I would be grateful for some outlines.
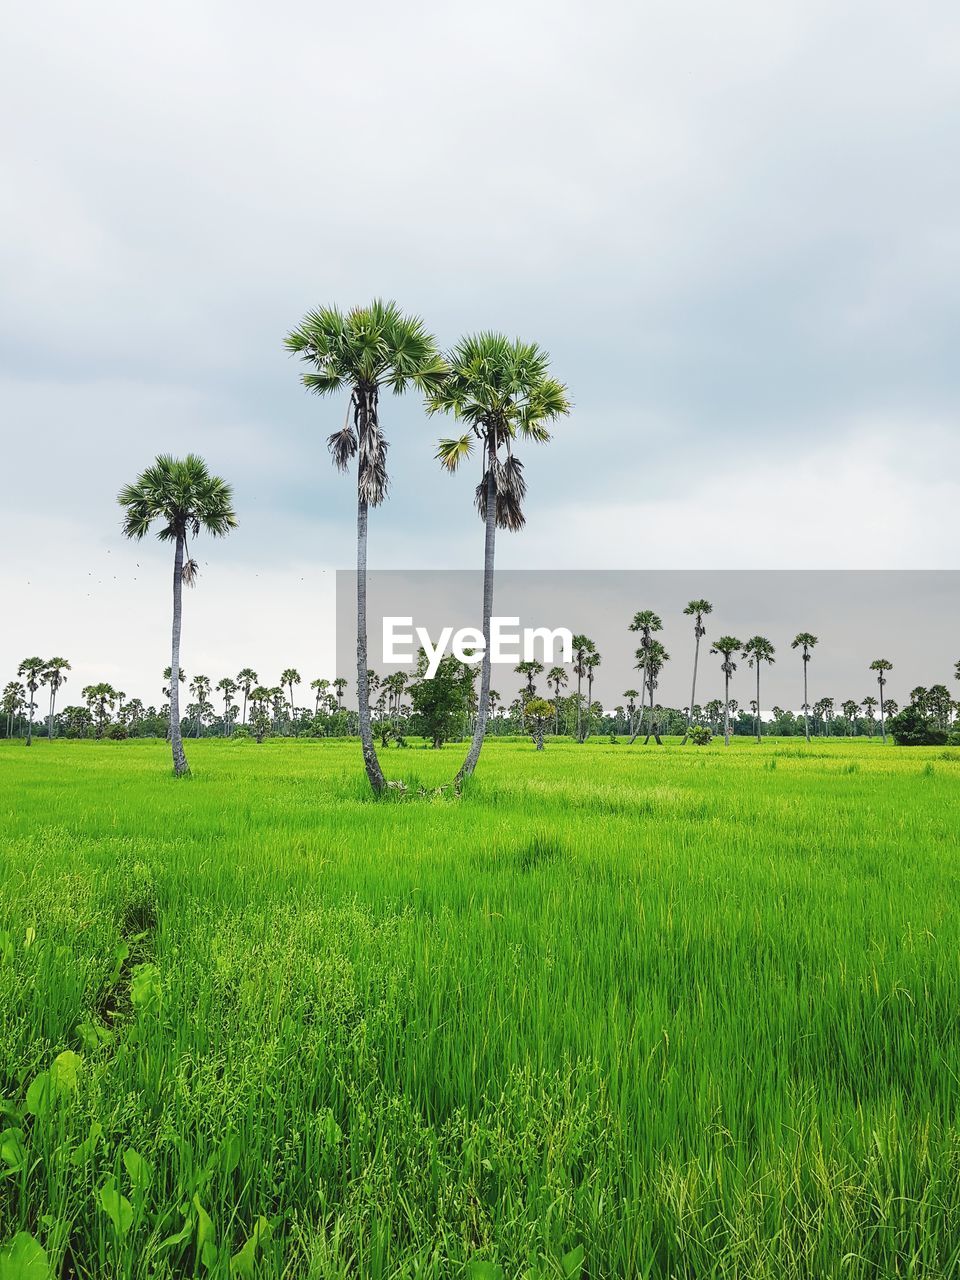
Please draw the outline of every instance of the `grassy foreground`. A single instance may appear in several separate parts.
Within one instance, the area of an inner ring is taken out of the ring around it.
[[[357,744],[329,742],[189,742],[193,778],[173,780],[165,743],[38,743],[0,743],[0,1244],[27,1230],[45,1247],[55,1275],[82,1277],[751,1277],[945,1277],[960,1274],[960,751],[906,750],[865,742],[687,747],[490,743],[465,797],[372,802],[362,788]],[[387,775],[447,781],[462,750],[386,752]]]

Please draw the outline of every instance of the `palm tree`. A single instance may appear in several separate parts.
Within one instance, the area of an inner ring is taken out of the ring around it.
[[[640,695],[639,691],[631,688],[624,691],[623,695],[626,700],[626,710],[629,718],[627,732],[635,737],[635,728],[636,700]]]
[[[127,714],[134,737],[144,714],[144,706],[142,702],[139,698],[132,698],[127,705]]]
[[[24,686],[12,681],[4,687],[2,697],[2,709],[7,719],[6,724],[6,734],[8,738],[12,736],[15,723],[25,704],[25,693]]]
[[[474,494],[477,510],[485,526],[482,631],[485,640],[481,665],[478,715],[468,755],[457,776],[457,782],[473,773],[480,755],[487,722],[490,681],[490,620],[493,607],[496,529],[519,531],[524,525],[523,501],[526,490],[522,464],[512,451],[516,438],[544,443],[550,439],[548,425],[571,411],[566,387],[549,375],[549,356],[538,345],[487,332],[463,338],[447,357],[448,373],[436,383],[426,398],[430,414],[448,413],[468,427],[463,436],[440,440],[436,457],[451,473],[480,445],[483,474]]]
[[[97,725],[96,734],[97,739],[102,738],[104,726],[108,715],[115,705],[117,694],[111,685],[105,682],[101,682],[82,688],[82,695],[86,701],[88,707],[95,717]]]
[[[576,733],[577,741],[581,743],[585,740],[582,731],[582,680],[587,674],[587,659],[595,650],[594,642],[582,633],[572,636],[573,670],[577,677],[577,696]]]
[[[756,668],[756,706],[755,719],[756,739],[759,744],[762,740],[762,722],[760,710],[760,672],[762,664],[772,665],[775,661],[774,654],[776,649],[767,638],[757,635],[748,640],[742,647],[741,657],[748,659],[748,666]]]
[[[37,657],[31,657],[23,660],[17,670],[17,676],[24,679],[28,695],[28,728],[25,746],[30,747],[32,743],[32,733],[34,712],[36,705],[34,696],[43,679],[47,664],[45,659]]]
[[[730,739],[730,714],[731,704],[729,696],[729,690],[730,678],[736,670],[736,664],[733,660],[733,654],[742,650],[743,646],[740,640],[731,636],[723,636],[713,643],[711,650],[711,654],[722,656],[723,660],[721,667],[724,677],[724,687],[723,726],[725,745],[729,747]]]
[[[42,682],[48,685],[50,691],[48,721],[48,739],[52,739],[54,735],[54,719],[56,695],[58,691],[66,681],[65,672],[71,670],[71,663],[63,657],[55,657],[47,661],[42,677]]]
[[[691,696],[686,721],[686,726],[681,745],[685,745],[688,740],[690,728],[693,722],[694,708],[696,701],[696,689],[699,647],[702,638],[706,633],[706,629],[703,624],[704,617],[712,613],[712,604],[704,599],[696,599],[689,602],[683,611],[684,616],[694,617],[695,650]]]
[[[282,673],[280,681],[281,686],[285,687],[289,692],[289,707],[290,711],[291,733],[295,714],[294,707],[294,686],[301,684],[301,677],[298,671],[293,668],[287,668]]]
[[[224,706],[224,731],[223,736],[228,736],[230,731],[231,711],[234,696],[238,691],[238,684],[231,677],[223,677],[216,686],[223,696]]]
[[[644,674],[644,685],[649,695],[649,711],[647,733],[644,744],[648,744],[652,735],[657,745],[663,745],[659,732],[659,722],[654,726],[654,692],[657,686],[659,674],[666,662],[670,660],[670,656],[660,641],[648,636],[646,643],[636,650],[636,669]]]
[[[196,700],[196,722],[195,736],[199,738],[201,733],[201,717],[207,705],[207,700],[211,687],[211,679],[199,673],[189,682],[189,688]]]
[[[628,630],[640,633],[640,648],[636,653],[638,670],[647,670],[641,665],[640,654],[641,650],[650,648],[654,642],[653,635],[662,630],[662,619],[653,611],[648,609],[636,612]],[[653,691],[648,680],[643,683],[645,688],[649,695],[649,710],[647,742],[650,736],[649,728],[652,724]],[[631,744],[639,734],[639,726],[631,741]]]
[[[873,738],[874,724],[875,720],[874,711],[878,704],[877,699],[872,696],[868,696],[863,699],[862,704],[865,711],[869,726],[869,737]]]
[[[860,707],[859,703],[851,698],[842,702],[842,710],[844,715],[850,722],[851,726],[850,735],[852,736],[856,734],[856,722]]]
[[[384,387],[398,395],[412,386],[427,396],[437,389],[447,369],[434,341],[419,318],[405,316],[394,303],[377,300],[366,307],[358,307],[345,314],[335,307],[324,307],[308,314],[299,327],[286,336],[286,348],[314,367],[302,376],[303,386],[320,396],[348,391],[347,413],[343,428],[327,437],[335,467],[346,472],[352,458],[357,456],[357,658],[360,734],[365,770],[375,795],[387,787],[373,742],[368,681],[366,571],[369,509],[379,506],[386,499],[388,483],[386,460],[388,446],[379,421],[379,397]]]
[[[552,687],[554,691],[555,723],[554,731],[555,735],[559,733],[559,706],[561,694],[561,688],[566,687],[568,683],[568,678],[565,668],[561,666],[553,666],[546,675],[546,683],[548,688]]]
[[[183,584],[194,585],[199,568],[189,554],[187,536],[196,537],[203,530],[215,537],[224,536],[238,524],[232,505],[232,490],[221,478],[210,474],[204,461],[198,455],[188,454],[183,460],[160,454],[135,482],[122,489],[117,499],[125,511],[123,534],[138,541],[146,535],[155,521],[159,521],[158,537],[163,541],[174,541],[173,606],[170,694],[170,720],[172,753],[175,774],[180,777],[189,771],[182,743],[179,709],[179,679]]]
[[[584,739],[589,738],[594,718],[592,692],[596,669],[601,665],[602,659],[600,653],[593,649],[585,658],[584,663],[587,679],[587,720],[585,728]]]
[[[808,666],[811,656],[811,652],[818,642],[818,637],[808,632],[802,632],[797,634],[791,644],[791,648],[795,650],[799,648],[802,650],[804,693],[803,705],[806,742],[810,740],[808,689]]]
[[[341,676],[333,680],[332,685],[336,691],[337,709],[338,711],[342,710],[342,701],[344,692],[348,686],[348,682],[346,678]]]
[[[319,715],[320,703],[322,697],[326,697],[327,691],[330,687],[331,683],[328,679],[322,678],[316,678],[310,682],[310,688],[315,691],[315,715]]]
[[[877,672],[877,678],[879,690],[880,721],[882,740],[884,744],[886,743],[884,705],[884,689],[886,682],[886,672],[893,670],[893,664],[885,659],[879,658],[871,662],[869,669]]]
[[[241,722],[244,726],[247,722],[247,706],[251,691],[259,682],[259,678],[256,672],[249,667],[245,667],[239,672],[237,678],[237,683],[243,694],[243,706]]]

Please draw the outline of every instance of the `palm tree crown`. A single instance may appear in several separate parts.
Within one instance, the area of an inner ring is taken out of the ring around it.
[[[118,501],[125,511],[122,529],[124,536],[139,540],[145,537],[154,523],[159,521],[158,539],[165,541],[196,536],[202,531],[216,537],[224,536],[238,525],[233,508],[231,487],[219,477],[210,474],[203,459],[193,453],[181,459],[162,454],[141,475],[137,481],[124,487],[118,496]],[[197,576],[198,565],[189,556],[183,567],[183,581],[191,585]]]

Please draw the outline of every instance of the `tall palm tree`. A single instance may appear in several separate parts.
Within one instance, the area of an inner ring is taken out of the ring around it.
[[[729,696],[729,687],[731,677],[736,670],[736,664],[733,660],[733,655],[742,650],[743,646],[740,640],[731,636],[723,636],[714,642],[711,648],[711,654],[722,656],[721,670],[724,676],[724,689],[723,726],[725,745],[729,747],[730,739],[730,714],[731,704]]]
[[[67,659],[60,657],[48,659],[43,673],[42,682],[48,686],[50,691],[48,719],[48,739],[52,739],[54,735],[54,718],[56,697],[58,691],[66,681],[65,672],[71,670],[71,664]]]
[[[23,679],[28,693],[28,727],[25,745],[29,747],[32,743],[32,733],[34,713],[36,705],[34,696],[43,679],[47,664],[45,659],[37,657],[31,657],[23,660],[17,670],[17,676]]]
[[[712,604],[704,599],[696,599],[690,601],[683,610],[684,616],[692,617],[694,621],[695,651],[691,695],[687,716],[685,730],[681,746],[687,743],[691,726],[693,722],[694,709],[696,702],[696,690],[699,648],[702,637],[707,633],[703,621],[704,617],[712,613]]]
[[[806,741],[810,742],[808,683],[808,666],[811,656],[811,652],[818,642],[818,637],[808,632],[802,632],[797,634],[791,644],[791,648],[795,650],[799,648],[802,650],[804,692],[803,705]]]
[[[582,729],[582,680],[587,674],[587,660],[590,654],[596,651],[594,642],[584,634],[577,634],[572,637],[573,669],[577,679],[576,738],[581,744],[584,740]]]
[[[464,337],[447,357],[449,371],[428,394],[427,403],[430,414],[447,413],[465,424],[468,430],[458,438],[441,439],[436,457],[448,471],[455,471],[479,443],[481,458],[481,479],[475,490],[475,504],[485,527],[482,627],[484,639],[477,719],[468,754],[457,776],[457,782],[472,774],[479,758],[488,719],[490,676],[490,622],[493,606],[496,529],[519,531],[524,525],[523,501],[526,490],[522,464],[512,451],[516,438],[543,443],[550,439],[548,424],[570,413],[567,388],[549,374],[549,356],[539,346],[490,332]]]
[[[870,694],[862,700],[862,705],[865,711],[869,727],[869,737],[872,738],[874,733],[874,725],[875,719],[874,710],[878,704],[877,699]]]
[[[144,714],[144,705],[139,698],[132,698],[127,705],[127,713],[131,729],[134,737]]]
[[[180,645],[182,621],[182,585],[194,585],[199,568],[189,553],[187,537],[197,537],[202,530],[216,537],[224,536],[238,524],[232,505],[232,490],[221,478],[210,474],[203,459],[192,453],[181,459],[162,454],[134,482],[121,490],[117,500],[124,509],[123,534],[138,541],[146,535],[155,521],[159,521],[158,538],[174,542],[173,613],[171,656],[170,702],[171,743],[175,775],[182,776],[189,771],[182,742],[179,708]]]
[[[760,671],[763,664],[772,665],[775,661],[775,648],[767,638],[758,635],[749,639],[742,647],[741,657],[747,659],[748,665],[756,670],[756,702],[755,723],[756,739],[759,744],[762,740],[762,722],[760,708]]]
[[[342,701],[344,692],[348,686],[348,682],[346,678],[341,676],[333,680],[332,685],[336,691],[337,709],[338,711],[342,710]]]
[[[626,711],[629,718],[628,723],[627,732],[635,736],[635,729],[636,699],[641,696],[639,691],[631,688],[624,691],[623,695],[626,700]]]
[[[636,612],[629,626],[629,630],[640,634],[640,647],[637,651],[637,670],[647,670],[640,665],[640,652],[651,647],[654,642],[654,635],[662,630],[662,620],[654,611],[647,609]],[[647,743],[650,735],[649,728],[652,724],[653,714],[653,689],[649,686],[649,681],[644,681],[644,687],[649,696],[649,710]],[[631,744],[639,733],[639,724],[637,731],[631,739]]]
[[[659,722],[655,727],[654,718],[654,695],[663,666],[671,657],[660,641],[648,635],[646,643],[636,650],[636,669],[643,674],[645,688],[649,696],[649,710],[647,730],[644,745],[649,744],[650,737],[654,736],[657,745],[663,745],[659,732]]]
[[[289,693],[289,705],[291,732],[292,732],[294,716],[295,712],[294,707],[294,686],[301,684],[301,677],[298,671],[293,668],[287,668],[282,673],[280,681],[281,686],[285,687]]]
[[[117,693],[109,683],[102,682],[82,688],[82,695],[86,701],[88,707],[96,719],[96,738],[102,738],[105,723],[109,713],[115,706]]]
[[[405,316],[394,302],[375,301],[366,307],[358,307],[345,314],[335,307],[324,307],[310,313],[286,338],[286,348],[314,367],[302,376],[303,385],[318,396],[349,392],[344,428],[328,436],[328,446],[337,469],[345,472],[353,458],[357,456],[357,657],[360,735],[366,774],[375,795],[387,787],[373,742],[368,679],[366,571],[369,509],[381,505],[387,494],[388,481],[386,461],[388,445],[380,425],[378,400],[384,387],[397,395],[412,386],[427,396],[438,388],[447,369],[434,341],[419,318]]]
[[[223,736],[228,736],[230,730],[231,712],[234,696],[238,691],[238,684],[231,677],[223,677],[216,686],[223,696],[224,706],[224,729]]]
[[[258,674],[251,667],[245,667],[238,673],[237,682],[243,694],[243,705],[241,723],[247,725],[247,706],[251,691],[259,682]]]
[[[589,737],[594,719],[592,691],[596,670],[602,662],[602,658],[599,652],[595,649],[585,656],[584,664],[587,678],[587,719],[584,737]]]
[[[879,690],[880,721],[882,740],[885,745],[886,742],[884,705],[884,689],[886,682],[886,673],[893,669],[893,664],[884,658],[879,658],[871,662],[869,669],[876,672]]]
[[[330,687],[331,683],[328,679],[322,678],[316,678],[310,682],[310,688],[315,691],[315,715],[319,714],[321,698],[326,696],[327,691]]]

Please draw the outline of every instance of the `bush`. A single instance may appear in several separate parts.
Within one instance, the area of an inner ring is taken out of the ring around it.
[[[112,740],[125,740],[128,736],[127,729],[124,724],[118,722],[111,725],[107,733],[108,738]]]
[[[245,726],[240,725],[234,728],[231,735],[232,739],[250,739],[251,735],[249,729]]]
[[[694,725],[689,731],[689,739],[696,745],[706,745],[712,740],[712,733],[708,727],[701,725]]]
[[[934,727],[933,723],[915,704],[911,704],[890,720],[889,727],[897,745],[906,746],[938,746],[947,745],[949,735],[944,731]]]

